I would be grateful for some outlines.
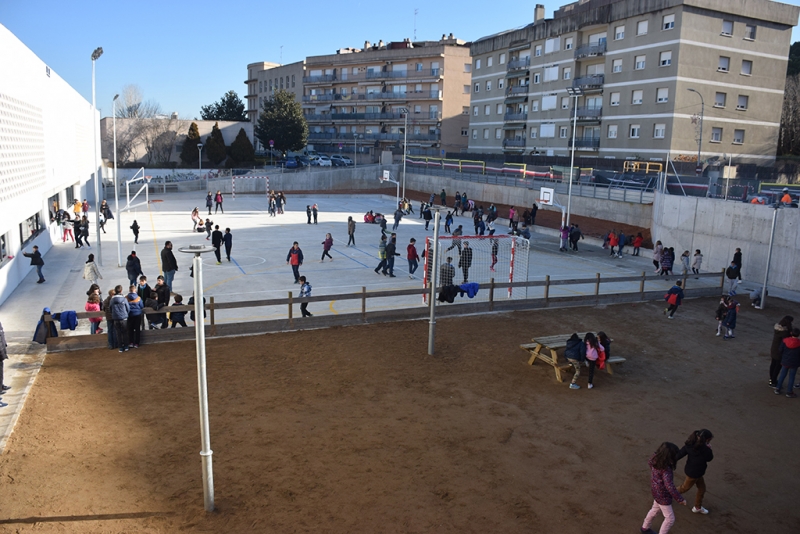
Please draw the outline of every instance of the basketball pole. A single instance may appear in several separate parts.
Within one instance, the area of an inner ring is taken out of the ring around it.
[[[431,254],[428,260],[433,262],[431,266],[430,295],[429,301],[430,311],[428,345],[428,354],[433,356],[435,347],[435,327],[436,323],[435,312],[436,301],[435,290],[437,286],[437,275],[439,239],[440,213],[441,206],[430,206],[435,210],[433,244]]]

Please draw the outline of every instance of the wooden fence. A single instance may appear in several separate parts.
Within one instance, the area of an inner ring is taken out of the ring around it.
[[[425,306],[408,307],[405,303],[394,310],[367,311],[368,299],[428,295],[429,289],[409,289],[368,292],[364,286],[360,292],[323,295],[300,298],[289,292],[287,298],[243,301],[218,302],[211,296],[205,306],[208,316],[205,331],[208,338],[223,337],[385,322],[426,319],[429,315],[429,308]],[[497,282],[493,280],[479,286],[481,291],[489,290],[488,301],[460,301],[456,304],[437,304],[437,318],[480,313],[582,306],[663,300],[665,290],[645,291],[645,282],[682,280],[686,299],[721,295],[726,276],[722,273],[705,273],[691,276],[692,279],[720,279],[719,286],[687,287],[687,276],[659,277],[642,272],[639,276],[612,277],[604,278],[598,273],[594,278],[553,280],[548,275],[543,281]],[[261,320],[232,323],[216,323],[216,312],[222,310],[263,307],[268,306],[284,306],[288,309],[284,319]],[[47,351],[55,352],[107,347],[107,336],[85,334],[65,335],[68,331],[61,331],[58,337],[47,337]],[[345,300],[361,300],[361,312],[299,318],[295,316],[293,307],[302,303],[340,301]],[[142,344],[195,339],[195,328],[143,329],[141,335]],[[495,292],[512,287],[544,287],[544,297],[495,300]],[[550,288],[554,287],[594,285],[594,293],[559,297],[550,297]],[[601,293],[601,284],[626,283],[639,282],[639,291],[616,291],[605,294]],[[143,309],[145,314],[194,311],[194,306],[168,306],[158,311],[148,308]],[[105,317],[105,312],[78,312],[77,319]],[[49,315],[44,316],[45,321],[59,323]]]

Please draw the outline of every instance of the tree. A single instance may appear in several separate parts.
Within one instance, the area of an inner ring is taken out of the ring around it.
[[[790,48],[788,65],[787,68],[787,76],[793,76],[800,73],[800,41],[799,41],[792,44]]]
[[[792,154],[796,155],[800,154],[800,73],[786,77],[786,81],[782,111],[778,152],[779,155],[783,155]]]
[[[205,148],[208,160],[215,164],[218,164],[224,161],[227,157],[227,153],[224,139],[217,123],[214,124],[210,135],[206,138]]]
[[[177,138],[179,123],[178,119],[155,118],[153,119],[144,119],[140,121],[140,126],[141,136],[145,149],[145,162],[147,166],[156,165],[165,165],[169,162],[173,147]]]
[[[299,150],[306,146],[308,137],[308,126],[302,112],[301,105],[294,100],[294,94],[281,89],[269,99],[264,102],[257,124],[254,130],[255,137],[259,140],[264,147],[269,147],[270,140],[274,141],[274,148],[282,153]]]
[[[180,157],[183,162],[188,165],[191,164],[195,164],[198,162],[199,152],[196,145],[201,142],[198,127],[196,123],[192,122],[188,131],[186,139],[184,141]]]
[[[253,145],[247,136],[244,128],[240,128],[240,130],[230,147],[230,155],[233,160],[238,163],[243,162],[249,162],[253,161],[255,157],[255,153]]]
[[[154,118],[158,115],[163,115],[160,105],[153,100],[143,101],[142,91],[137,85],[132,84],[125,85],[120,93],[120,101],[116,107],[116,114],[117,118],[126,118],[143,119]]]
[[[227,121],[247,121],[248,119],[245,113],[245,103],[240,99],[235,91],[231,90],[222,96],[219,102],[215,102],[210,105],[201,107],[201,118],[204,120]]]

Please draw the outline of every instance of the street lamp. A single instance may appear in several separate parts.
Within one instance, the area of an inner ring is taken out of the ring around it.
[[[405,199],[405,191],[406,169],[407,145],[407,122],[409,110],[406,108],[400,108],[399,111],[404,114],[404,137],[403,160],[403,167],[402,190],[402,199]]]
[[[96,224],[95,233],[97,237],[97,263],[102,266],[101,240],[100,231],[100,217],[99,208],[100,204],[99,193],[99,170],[97,154],[97,121],[95,116],[96,112],[95,91],[95,61],[102,56],[103,52],[102,47],[98,47],[93,52],[91,56],[92,66],[92,111],[93,133],[94,155],[93,170],[94,168],[94,188],[95,214]]]
[[[199,177],[202,178],[202,152],[203,144],[198,142],[197,146],[199,153],[198,166],[199,164]],[[208,186],[208,177],[206,177],[206,191],[209,191]]]
[[[116,133],[116,102],[120,94],[116,94],[113,99],[112,104],[113,141],[114,169],[114,183],[115,205],[117,236],[118,262],[118,267],[121,267],[121,227],[119,207],[118,176],[117,178],[117,156]]]
[[[180,252],[194,254],[193,260],[195,323],[198,380],[199,406],[201,433],[201,452],[205,511],[210,512],[214,510],[214,494],[212,456],[213,452],[210,447],[210,439],[206,367],[204,311],[201,254],[211,252],[216,248],[206,245],[192,245],[178,249]]]
[[[430,291],[429,297],[430,313],[429,321],[428,354],[434,356],[435,342],[435,328],[436,322],[435,315],[437,278],[439,234],[440,223],[441,217],[440,210],[447,209],[446,206],[441,206],[431,205],[430,209],[434,210],[434,229],[432,250],[429,252],[428,261],[431,262]]]
[[[769,244],[767,261],[761,293],[761,300],[758,309],[764,309],[767,293],[767,283],[773,248],[774,237],[778,210],[783,207],[780,202],[776,202],[773,206],[773,214],[770,239]]]
[[[354,142],[354,156],[353,160],[354,170],[353,177],[355,178],[356,174],[357,160],[357,149],[358,133],[353,132]]]
[[[698,94],[701,100],[701,109],[699,129],[698,153],[696,169],[696,173],[698,176],[702,173],[701,154],[702,138],[704,115],[704,99],[701,93],[691,88],[687,88],[688,91]],[[710,195],[710,186],[707,195]]]
[[[583,95],[583,90],[579,87],[567,87],[566,89],[569,95],[574,98],[573,134],[572,135],[572,147],[569,182],[568,187],[568,200],[566,214],[566,226],[568,227],[570,223],[571,205],[571,194],[573,178],[574,162],[576,147],[576,128],[577,118],[578,98]]]

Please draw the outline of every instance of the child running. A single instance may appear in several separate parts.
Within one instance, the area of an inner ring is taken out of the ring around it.
[[[325,240],[320,244],[323,244],[323,250],[321,258],[320,263],[324,262],[324,258],[327,256],[332,262],[333,259],[329,252],[332,247],[333,243],[332,237],[330,233],[326,233]]]
[[[675,444],[664,441],[648,462],[651,469],[651,492],[654,499],[652,507],[645,518],[641,529],[641,533],[656,534],[650,527],[653,521],[660,511],[665,517],[658,534],[667,534],[675,521],[675,517],[672,505],[673,498],[682,505],[687,505],[685,500],[674,485],[673,476],[673,471],[676,466],[679,450]]]
[[[715,318],[718,322],[716,334],[717,337],[722,335],[723,322],[727,313],[729,298],[728,296],[722,296],[719,303],[718,307],[715,313]]]
[[[311,296],[311,292],[312,288],[310,284],[307,280],[305,276],[300,276],[299,280],[301,284],[300,291],[300,297],[302,298]],[[300,306],[302,317],[312,317],[311,313],[307,311],[308,302],[303,302]]]
[[[673,319],[675,312],[681,304],[684,294],[681,281],[676,281],[674,286],[669,290],[665,297],[668,303],[668,307],[663,312],[667,314],[669,319]]]
[[[682,494],[688,491],[691,487],[696,485],[697,491],[692,512],[704,514],[709,514],[708,510],[702,506],[703,499],[706,489],[704,478],[708,462],[713,461],[713,453],[710,446],[713,435],[708,429],[702,429],[692,433],[678,453],[677,460],[687,457],[684,471],[686,475],[686,481],[676,490]]]

